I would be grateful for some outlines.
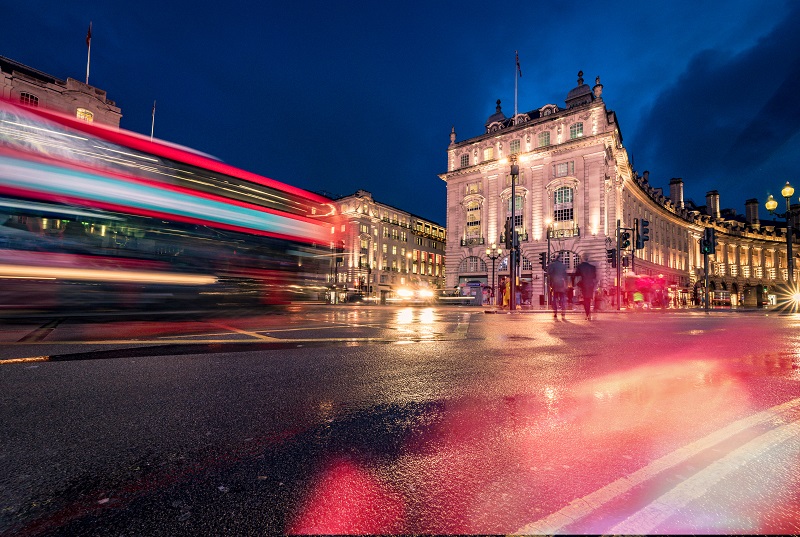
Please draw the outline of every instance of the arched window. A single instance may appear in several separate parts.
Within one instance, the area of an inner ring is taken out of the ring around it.
[[[487,268],[486,264],[483,260],[476,256],[471,256],[464,259],[460,264],[459,269],[459,273],[483,273],[487,272]]]
[[[34,107],[38,107],[39,103],[38,97],[32,94],[23,91],[20,95],[20,102],[24,105],[26,105]]]
[[[93,122],[93,118],[94,116],[92,112],[84,108],[78,108],[76,112],[76,117],[81,120],[88,122]]]
[[[553,217],[554,221],[558,222],[569,221],[573,220],[573,189],[565,186],[555,190],[554,194]]]
[[[481,238],[481,203],[478,201],[471,201],[466,204],[466,238]]]

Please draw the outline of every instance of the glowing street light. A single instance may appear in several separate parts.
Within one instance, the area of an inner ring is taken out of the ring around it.
[[[497,247],[496,243],[492,243],[492,247],[486,249],[486,254],[492,261],[492,278],[491,282],[493,295],[493,302],[495,306],[497,302],[497,288],[495,278],[495,262],[502,254],[502,248]]]
[[[786,213],[777,213],[773,212],[777,209],[778,202],[770,194],[766,202],[765,206],[769,213],[786,219],[787,225],[786,235],[787,245],[787,260],[788,278],[790,285],[794,286],[794,268],[792,248],[793,223],[791,218],[790,199],[794,193],[794,189],[788,181],[780,192],[786,201]]]

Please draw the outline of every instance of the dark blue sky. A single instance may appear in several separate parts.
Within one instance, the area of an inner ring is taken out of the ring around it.
[[[523,75],[519,82],[519,111],[527,111],[552,103],[562,106],[581,69],[590,85],[600,75],[607,107],[617,112],[626,146],[638,171],[650,170],[650,183],[666,190],[672,177],[683,177],[686,196],[703,205],[707,190],[720,190],[722,206],[744,212],[744,200],[777,194],[787,179],[800,189],[800,3],[789,0],[546,2],[534,0],[503,5],[467,0],[455,2],[382,2],[315,1],[294,2],[84,1],[44,0],[38,3],[6,2],[0,54],[61,78],[85,79],[87,26],[93,21],[90,83],[106,90],[123,110],[121,127],[149,135],[153,100],[157,100],[155,136],[215,155],[230,164],[306,189],[347,195],[363,187],[381,201],[445,224],[445,183],[436,176],[445,171],[450,129],[455,126],[460,141],[480,134],[499,97],[508,116],[514,112],[514,51],[518,49]]]

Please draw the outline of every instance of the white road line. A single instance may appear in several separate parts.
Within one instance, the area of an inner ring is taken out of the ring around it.
[[[800,435],[800,422],[796,421],[781,426],[763,434],[725,456],[672,489],[606,532],[614,534],[653,534],[657,526],[672,516],[680,509],[705,495],[711,487],[717,484],[725,477],[750,462],[757,459],[772,448],[780,444]]]
[[[215,325],[227,330],[234,332],[252,337],[259,340],[270,341],[281,341],[276,338],[265,336],[256,332],[248,331],[239,329],[225,324],[219,323],[214,323]]]
[[[515,535],[524,534],[550,534],[563,533],[563,528],[587,515],[637,486],[651,479],[660,473],[685,461],[699,453],[749,428],[771,420],[783,413],[800,407],[800,397],[735,422],[700,439],[676,450],[658,459],[627,476],[620,478],[600,489],[581,498],[576,499],[562,509],[539,520],[526,525],[514,533]]]

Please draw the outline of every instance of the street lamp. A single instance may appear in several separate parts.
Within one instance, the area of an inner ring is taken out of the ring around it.
[[[788,181],[780,192],[786,201],[786,213],[774,213],[777,207],[778,203],[770,194],[765,204],[766,208],[770,214],[775,214],[779,217],[785,218],[787,223],[786,239],[787,241],[787,260],[788,278],[790,285],[794,285],[794,268],[792,248],[792,244],[793,224],[791,216],[790,203],[790,198],[794,193],[794,189]]]
[[[497,247],[496,243],[492,243],[492,247],[486,249],[486,254],[492,261],[492,281],[491,279],[494,306],[497,302],[497,288],[495,278],[495,263],[498,258],[502,256],[502,248]]]

